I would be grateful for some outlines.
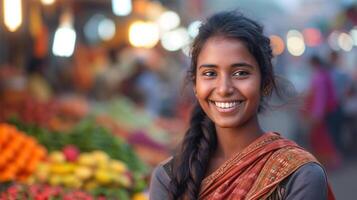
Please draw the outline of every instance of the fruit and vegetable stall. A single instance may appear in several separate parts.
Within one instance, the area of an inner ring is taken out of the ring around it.
[[[135,106],[123,97],[104,104],[94,103],[89,106],[89,102],[76,98],[62,100],[58,98],[45,103],[36,101],[29,97],[18,101],[16,106],[9,105],[5,106],[6,102],[2,101],[0,116],[1,120],[0,127],[0,199],[94,199],[143,200],[148,199],[148,184],[152,167],[169,155],[168,141],[169,135],[141,111],[135,110]],[[66,109],[70,100],[73,106],[77,104],[78,108]],[[46,114],[46,118],[41,118],[41,112]]]

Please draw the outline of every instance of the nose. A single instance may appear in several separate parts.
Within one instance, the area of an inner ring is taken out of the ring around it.
[[[230,77],[226,76],[223,76],[219,79],[217,87],[218,93],[219,95],[224,96],[228,96],[232,94],[233,94],[234,90],[232,80],[231,81]]]

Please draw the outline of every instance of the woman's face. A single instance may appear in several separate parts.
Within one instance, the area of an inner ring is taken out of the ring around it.
[[[196,82],[194,87],[198,101],[204,111],[208,116],[218,127],[227,128],[237,128],[250,122],[257,114],[261,96],[261,92],[260,88],[261,82],[261,76],[258,64],[254,57],[245,46],[244,43],[238,40],[221,37],[211,37],[204,45],[198,57],[196,75]]]

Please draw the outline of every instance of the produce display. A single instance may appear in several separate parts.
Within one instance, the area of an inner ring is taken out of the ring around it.
[[[0,114],[0,120],[6,120],[10,118],[14,118],[15,117],[26,123],[30,123],[37,124],[42,126],[47,127],[56,114],[57,106],[54,101],[44,102],[40,102],[30,97],[24,95],[16,101],[0,101],[0,105],[1,109]]]
[[[118,160],[110,159],[108,155],[101,151],[95,151],[88,153],[84,153],[78,154],[78,157],[74,160],[71,159],[63,153],[59,151],[50,153],[48,161],[40,163],[31,180],[38,183],[46,183],[55,186],[65,186],[65,187],[90,190],[103,186],[114,188],[131,188],[133,184],[131,177],[131,173],[128,169],[125,163]]]
[[[0,109],[0,121],[17,121],[32,127],[28,129],[24,129],[25,132],[36,137],[49,151],[61,149],[68,144],[78,144],[80,149],[86,151],[98,148],[106,148],[109,152],[112,145],[103,144],[101,139],[95,138],[99,135],[101,138],[106,137],[103,141],[107,141],[109,134],[112,139],[114,134],[120,139],[115,139],[114,143],[123,143],[124,140],[131,145],[140,158],[148,164],[154,166],[169,156],[171,138],[170,134],[166,132],[164,128],[160,128],[152,118],[145,111],[137,109],[134,103],[124,97],[118,97],[106,103],[98,102],[89,104],[83,97],[72,95],[63,95],[52,99],[46,102],[39,101],[29,96],[24,95],[15,102],[11,101],[0,101],[0,106],[5,109]],[[101,134],[103,128],[94,128],[88,131],[84,130],[78,130],[77,124],[87,120],[89,118],[93,119],[90,123],[99,125],[108,129],[105,134]],[[114,158],[130,162],[129,166],[137,161],[127,161],[133,158],[131,151],[129,154],[121,153]],[[114,146],[125,146],[120,144],[118,145],[114,144]],[[47,132],[56,133],[53,135],[47,133]],[[112,151],[110,154],[119,154]],[[83,139],[92,141],[79,141]],[[137,165],[134,169],[141,166]],[[94,138],[89,134],[93,134]],[[60,134],[65,132],[66,134]]]
[[[32,136],[28,136],[24,133],[20,131],[15,127],[11,125],[4,123],[0,123],[0,182],[11,181],[18,181],[22,182],[26,180],[35,170],[39,162],[45,158],[47,153],[45,148],[37,143],[37,142]]]
[[[106,103],[98,103],[93,105],[92,115],[97,116],[97,123],[109,128],[114,134],[123,138],[131,144],[140,158],[153,167],[169,156],[170,149],[169,145],[171,141],[172,136],[163,129],[156,125],[155,121],[146,113],[141,110],[138,110],[131,101],[124,97],[119,97]]]
[[[105,196],[116,197],[122,200],[125,195],[127,200],[130,196],[129,192],[134,188],[134,182],[131,171],[128,168],[125,163],[118,160],[112,159],[105,153],[98,150],[86,153],[80,153],[74,146],[70,146],[61,151],[55,151],[50,153],[47,161],[40,163],[35,172],[29,179],[29,184],[37,183],[46,184],[52,186],[60,186],[66,188],[71,188],[84,190],[96,196],[106,192]]]
[[[166,131],[154,125],[155,124],[152,117],[145,112],[136,108],[138,107],[131,101],[127,98],[123,97],[119,97],[108,102],[103,103],[99,103],[93,104],[93,107],[91,111],[92,115],[97,116],[104,116],[102,115],[108,116],[121,126],[124,129],[129,132],[140,130],[145,130],[150,137],[156,142],[162,144],[166,144],[170,138]]]
[[[3,192],[0,195],[0,200],[19,199],[36,199],[66,200],[83,200],[106,199],[103,197],[95,198],[95,197],[85,192],[77,190],[72,190],[64,189],[60,187],[56,187],[44,185],[40,185],[38,184],[29,186],[25,185],[16,184],[9,187]]]
[[[52,186],[37,184],[29,186],[25,185],[16,184],[7,188],[4,192],[0,194],[0,200],[19,199],[24,199],[47,200],[47,199],[54,200],[104,200],[108,199],[112,200],[116,198],[101,195],[95,196],[83,191],[79,190],[72,189],[68,189],[57,186]],[[147,200],[147,197],[141,193],[136,193],[130,200]],[[122,195],[120,199],[126,200],[126,197]]]
[[[170,137],[165,130],[156,125],[155,121],[144,111],[139,109],[128,99],[121,97],[105,103],[95,102],[90,102],[85,98],[75,95],[53,96],[44,101],[34,98],[24,90],[19,92],[8,89],[8,93],[0,92],[0,199],[91,199],[146,200],[148,195],[143,192],[147,189],[150,172],[150,167],[168,157],[169,149],[167,145]]]
[[[40,144],[44,145],[49,152],[60,150],[69,145],[74,145],[82,152],[89,152],[95,150],[100,150],[108,154],[111,158],[120,160],[127,164],[130,170],[140,173],[145,173],[147,169],[146,165],[138,158],[132,148],[120,138],[113,135],[106,129],[100,126],[98,126],[92,118],[87,118],[78,123],[71,131],[66,133],[53,131],[34,125],[21,123],[20,121],[15,120],[11,120],[11,123],[15,124],[19,129],[24,131],[27,134],[36,138]]]
[[[18,179],[2,179],[0,182],[12,180],[20,180],[27,185],[39,184],[62,188],[66,191],[73,189],[84,191],[96,198],[101,197],[111,199],[146,199],[146,196],[142,193],[147,186],[146,176],[148,175],[148,168],[136,155],[130,145],[126,143],[120,138],[113,135],[106,129],[97,125],[93,118],[86,118],[79,123],[68,132],[61,132],[51,131],[45,128],[32,124],[28,124],[13,119],[8,122],[14,125],[6,124],[2,126],[1,133],[5,131],[10,132],[21,130],[24,138],[32,138],[33,143],[36,141],[45,147],[32,148],[31,152],[23,141],[22,144],[23,152],[30,153],[35,150],[31,159],[38,158],[43,158],[35,164],[26,165],[26,169],[31,167],[31,172],[19,173]],[[0,134],[1,136],[0,151],[7,148],[9,141],[21,142],[20,139],[10,140],[17,136],[13,136],[9,137],[4,134]],[[9,163],[8,168],[12,169],[16,160],[10,160],[3,163]],[[50,153],[46,156],[46,148]],[[41,151],[35,149],[41,149],[42,154],[38,153]],[[3,171],[9,176],[7,171]],[[16,157],[17,160],[22,157]],[[42,157],[36,156],[37,155],[42,155]],[[28,162],[33,163],[30,159]],[[3,143],[7,145],[3,147]],[[11,158],[16,158],[10,155]]]

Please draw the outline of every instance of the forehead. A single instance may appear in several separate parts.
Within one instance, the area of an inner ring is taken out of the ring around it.
[[[204,45],[198,57],[198,63],[197,61],[198,66],[202,64],[228,65],[239,62],[245,62],[257,67],[258,67],[257,61],[247,48],[244,42],[240,40],[222,37],[213,37],[208,39]]]

